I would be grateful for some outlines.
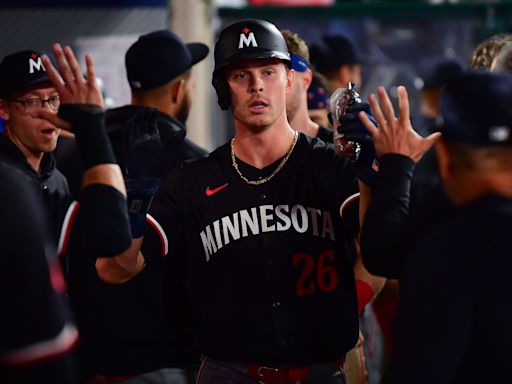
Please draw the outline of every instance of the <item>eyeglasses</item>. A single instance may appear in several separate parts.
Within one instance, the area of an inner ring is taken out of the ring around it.
[[[57,112],[59,108],[60,104],[60,97],[56,95],[51,97],[47,99],[33,98],[22,100],[10,99],[9,101],[23,104],[26,113],[36,112],[37,110],[43,108],[45,102],[47,102],[49,106],[52,111]]]

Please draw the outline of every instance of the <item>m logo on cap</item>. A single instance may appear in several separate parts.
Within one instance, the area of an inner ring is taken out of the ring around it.
[[[30,74],[34,73],[34,70],[41,71],[41,68],[43,71],[47,71],[46,70],[41,60],[41,59],[40,55],[39,58],[36,54],[32,54],[32,56],[33,57],[29,58],[29,72]],[[38,58],[37,59],[37,60],[34,59]]]
[[[254,47],[258,47],[258,45],[256,41],[254,33],[252,32],[246,27],[245,27],[240,35],[239,44],[238,49],[243,49],[245,45],[247,47],[251,46]],[[246,34],[250,32],[249,35]]]

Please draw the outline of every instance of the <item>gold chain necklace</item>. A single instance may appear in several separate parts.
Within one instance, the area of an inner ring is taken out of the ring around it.
[[[299,132],[295,131],[293,142],[278,166],[270,175],[260,180],[250,180],[243,175],[239,169],[238,165],[236,161],[234,149],[234,145],[235,137],[231,141],[231,155],[232,165],[242,180],[251,185],[260,185],[267,182],[273,178],[281,169],[287,161],[291,154],[298,140],[298,133]]]

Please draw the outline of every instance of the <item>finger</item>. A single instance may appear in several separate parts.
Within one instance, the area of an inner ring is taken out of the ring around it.
[[[70,46],[66,45],[64,48],[64,53],[73,75],[74,79],[84,81],[80,66],[77,60],[75,55]]]
[[[53,51],[59,67],[60,72],[64,81],[67,86],[73,86],[73,79],[74,77],[69,66],[66,58],[60,44],[57,43],[53,45]]]
[[[60,95],[64,87],[64,81],[59,73],[49,58],[46,54],[42,54],[41,57],[44,66],[46,70],[46,72],[52,83],[57,90],[57,91]]]
[[[363,111],[359,112],[359,117],[361,122],[368,131],[373,138],[378,134],[378,130],[377,128],[369,118],[367,114]]]
[[[390,122],[396,119],[393,106],[389,97],[384,87],[380,86],[379,88],[378,86],[377,92],[386,120]]]
[[[425,148],[425,152],[432,147],[435,143],[439,141],[442,136],[441,132],[435,132],[424,138],[423,142],[426,149]]]
[[[403,121],[403,122],[407,122],[410,118],[410,108],[407,90],[404,86],[399,86],[397,90],[399,103],[399,108],[400,114],[399,119]]]
[[[386,123],[386,121],[376,97],[373,93],[368,96],[369,103],[372,111],[372,113],[376,120],[378,124],[381,128],[385,127]]]
[[[87,81],[90,87],[93,89],[98,87],[97,82],[94,63],[91,55],[86,53],[85,57],[86,63],[87,77]]]
[[[43,119],[48,121],[54,125],[58,128],[61,128],[66,130],[70,130],[72,125],[68,122],[62,119],[56,114],[53,112],[46,109],[40,109],[35,113],[31,115],[32,117],[37,118]]]

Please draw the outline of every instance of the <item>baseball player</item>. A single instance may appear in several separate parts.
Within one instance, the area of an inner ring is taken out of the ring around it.
[[[146,231],[141,253],[128,254],[126,261],[134,263],[156,249],[161,253],[168,251],[180,264],[200,333],[202,351],[205,355],[197,383],[344,383],[341,367],[345,353],[356,344],[358,333],[358,310],[353,269],[354,254],[351,250],[358,224],[349,218],[350,205],[358,201],[358,187],[349,162],[335,155],[333,147],[295,131],[289,125],[286,116],[286,95],[293,85],[294,73],[290,68],[290,57],[283,36],[274,25],[265,21],[248,19],[236,22],[223,29],[216,43],[213,82],[221,109],[231,109],[235,121],[236,137],[212,153],[208,158],[185,164],[175,170],[163,181],[149,211],[161,232]],[[161,238],[165,247],[159,247]]]
[[[512,80],[508,75],[479,72],[469,72],[447,84],[441,100],[442,125],[441,132],[422,139],[413,131],[409,119],[409,105],[405,88],[399,86],[400,114],[396,118],[388,96],[382,88],[378,90],[380,105],[373,95],[369,100],[379,125],[378,131],[362,116],[363,120],[374,138],[377,152],[380,157],[380,174],[367,215],[362,235],[363,258],[369,269],[375,273],[399,276],[401,299],[397,323],[396,348],[393,358],[392,383],[457,383],[510,382],[512,377],[509,367],[512,357],[509,346],[512,338],[507,321],[512,291],[507,281],[510,267],[512,216],[512,172],[510,159],[512,155],[512,115],[510,109],[512,97]],[[410,181],[415,162],[436,140],[440,175],[447,197],[458,209],[444,213],[446,217],[432,219],[432,211],[429,206],[420,206],[413,215],[409,215],[409,195]],[[379,251],[369,245],[379,238],[381,232],[390,236]],[[413,233],[409,229],[424,218],[428,220],[422,231]]]
[[[126,208],[126,194],[122,175],[105,132],[102,109],[103,100],[95,82],[94,66],[91,57],[87,58],[87,82],[83,77],[76,59],[70,48],[55,44],[54,51],[61,75],[55,68],[49,58],[40,52],[31,50],[17,52],[5,57],[0,65],[0,116],[5,120],[5,133],[0,136],[0,161],[12,169],[22,173],[27,183],[33,187],[42,203],[46,213],[45,222],[59,254],[64,254],[69,247],[99,256],[115,255],[130,246],[129,226]],[[85,169],[80,200],[75,202],[69,194],[66,181],[57,169],[51,152],[55,147],[59,130],[72,128],[76,135]],[[102,227],[97,226],[98,217],[102,218]]]
[[[93,382],[111,381],[120,378],[130,383],[151,382],[182,384],[195,382],[194,377],[200,364],[200,354],[197,348],[197,335],[192,326],[185,290],[179,278],[168,278],[164,287],[162,265],[170,264],[170,270],[175,271],[175,259],[163,258],[157,252],[153,262],[146,259],[146,267],[137,277],[123,284],[108,285],[98,276],[93,258],[75,258],[69,261],[75,289],[73,298],[81,333],[80,354],[83,375]],[[191,142],[181,142],[186,133],[184,124],[191,105],[194,80],[191,67],[206,57],[209,47],[200,43],[185,43],[176,35],[168,31],[157,31],[141,36],[128,50],[125,57],[127,73],[132,91],[132,104],[106,111],[106,124],[117,159],[125,175],[130,211],[132,238],[140,238],[143,234],[149,204],[142,204],[143,199],[149,202],[163,174],[168,172],[166,166],[169,155],[176,154],[178,163],[189,157],[202,157],[203,151]],[[149,136],[155,136],[146,150],[128,143],[132,134],[137,143]]]
[[[42,376],[47,382],[67,384],[76,382],[75,363],[71,352],[78,340],[78,331],[70,319],[69,310],[63,297],[64,281],[55,251],[47,237],[41,206],[37,204],[33,191],[26,183],[22,174],[0,163],[0,205],[3,219],[0,225],[0,294],[2,306],[2,315],[0,319],[0,383],[29,383],[40,382]]]
[[[57,245],[61,254],[68,251],[78,255],[80,249],[95,255],[114,255],[128,247],[130,240],[124,188],[121,172],[115,162],[103,125],[102,100],[95,83],[93,61],[87,57],[88,81],[84,80],[71,48],[55,45],[54,51],[62,76],[57,71],[48,57],[36,51],[22,51],[5,57],[0,66],[0,114],[5,121],[6,130],[0,141],[1,169],[18,176],[2,192],[7,195],[1,201],[13,203],[5,208],[6,221],[12,214],[11,210],[14,206],[26,215],[23,232],[16,223],[18,220],[7,221],[11,226],[2,229],[3,263],[2,271],[9,271],[9,264],[15,271],[22,262],[26,270],[13,281],[9,276],[0,280],[7,286],[1,291],[16,289],[16,300],[6,299],[6,308],[12,308],[21,319],[16,319],[15,330],[2,337],[2,363],[9,368],[22,366],[6,376],[18,382],[49,380],[53,382],[73,382],[72,373],[74,366],[66,357],[77,340],[77,331],[69,320],[65,304],[59,294],[63,294],[66,287],[58,263],[55,259]],[[80,203],[69,200],[65,181],[55,168],[55,163],[50,152],[54,147],[59,128],[68,129],[72,126],[78,136],[86,166]],[[19,239],[27,230],[31,233],[30,243]],[[2,325],[13,325],[13,318],[5,316]],[[103,218],[101,229],[95,231],[97,217]],[[36,315],[38,324],[31,324]]]

